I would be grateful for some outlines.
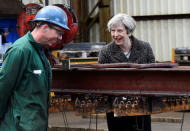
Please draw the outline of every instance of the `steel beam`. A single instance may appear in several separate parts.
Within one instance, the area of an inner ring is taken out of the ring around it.
[[[65,71],[60,69],[53,69],[53,82],[52,91],[62,92],[69,93],[90,93],[101,94],[124,95],[133,94],[140,95],[155,95],[168,96],[166,95],[175,96],[190,96],[190,69],[172,68],[155,68],[143,69],[121,68],[110,68],[108,69],[81,69]]]

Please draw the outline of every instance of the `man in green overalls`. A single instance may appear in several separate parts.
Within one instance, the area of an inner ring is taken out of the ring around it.
[[[63,34],[64,30],[69,30],[68,25],[67,27],[68,19],[66,14],[61,8],[54,6],[46,6],[39,11],[33,21],[36,25],[32,32],[28,32],[27,34],[16,41],[8,50],[5,55],[4,59],[0,73],[0,131],[47,131],[48,125],[48,118],[49,96],[51,84],[52,76],[51,68],[49,63],[45,55],[44,56],[43,46],[46,46],[56,42],[62,39]]]

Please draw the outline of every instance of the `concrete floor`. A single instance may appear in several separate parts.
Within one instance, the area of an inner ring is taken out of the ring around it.
[[[49,127],[67,127],[71,128],[88,129],[96,129],[96,125],[97,125],[97,129],[106,130],[107,130],[107,128],[106,119],[101,119],[103,118],[97,119],[97,121],[96,123],[96,119],[92,118],[91,121],[91,125],[90,122],[90,118],[86,118],[85,116],[85,118],[81,116],[76,116],[74,112],[68,112],[64,114],[67,114],[66,115],[68,126],[64,123],[67,123],[64,121],[64,117],[62,116],[66,116],[65,115],[61,113],[51,113],[49,117]]]
[[[83,131],[87,130],[90,131],[89,129],[96,131],[96,127],[97,129],[97,131],[107,131],[107,125],[105,117],[105,114],[98,115],[98,118],[96,122],[96,116],[94,115],[93,114],[90,120],[90,117],[78,116],[76,116],[74,112],[66,112],[65,114],[63,113],[51,113],[49,117],[49,131]],[[166,112],[168,113],[154,114],[152,116],[152,131],[180,131],[181,127],[183,112]],[[182,131],[190,131],[190,112],[185,112],[184,122],[183,126]],[[66,120],[68,124],[66,125],[64,120],[64,116],[66,116],[67,119]],[[70,128],[65,128],[65,127],[69,127]]]

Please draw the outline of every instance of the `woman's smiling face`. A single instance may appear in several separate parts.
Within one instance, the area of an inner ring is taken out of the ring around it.
[[[116,25],[112,26],[110,31],[111,33],[112,39],[114,40],[115,44],[120,46],[121,45],[122,45],[129,40],[129,39],[126,28],[125,27],[123,24],[118,24],[120,25]]]

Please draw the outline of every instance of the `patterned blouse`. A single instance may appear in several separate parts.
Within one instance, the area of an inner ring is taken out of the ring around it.
[[[98,63],[104,64],[107,63],[120,63],[124,62],[133,63],[143,64],[150,63],[155,63],[155,58],[152,49],[149,44],[149,43],[139,40],[133,36],[131,36],[132,48],[131,46],[130,55],[128,58],[126,56],[120,47],[113,42],[110,43],[102,48],[99,54]]]

